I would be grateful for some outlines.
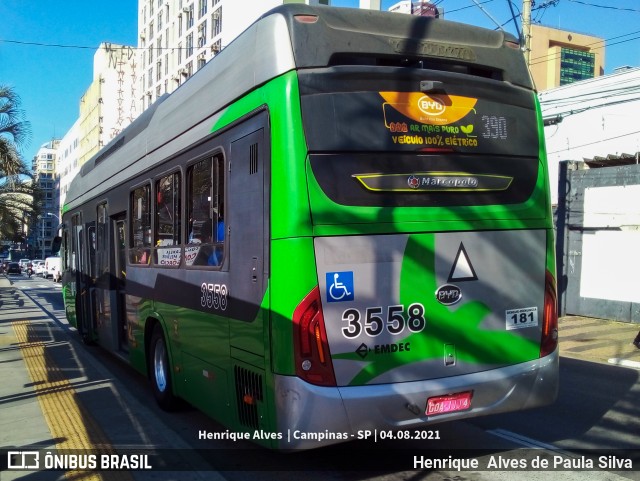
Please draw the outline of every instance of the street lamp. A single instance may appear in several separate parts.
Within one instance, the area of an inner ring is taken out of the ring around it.
[[[58,223],[61,223],[60,217],[58,215],[48,212],[46,213],[48,214],[46,215],[51,216],[55,217],[58,221]]]

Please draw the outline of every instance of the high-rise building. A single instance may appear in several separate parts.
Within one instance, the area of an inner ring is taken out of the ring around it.
[[[605,45],[603,38],[537,25],[532,25],[531,32],[531,43],[530,70],[537,89],[541,91],[569,84],[576,81],[597,77],[604,74]]]
[[[80,142],[79,151],[79,166],[81,166],[134,120],[140,113],[137,108],[138,66],[136,52],[134,48],[130,46],[107,43],[102,43],[94,55],[93,76],[93,81],[80,100],[79,133]]]
[[[56,235],[55,228],[59,223],[59,177],[56,172],[57,154],[60,141],[55,139],[43,144],[32,161],[32,171],[34,175],[33,181],[39,190],[41,197],[39,205],[39,216],[30,218],[30,233],[28,241],[31,256],[43,258],[50,253],[52,239]]]
[[[331,0],[245,0],[241,2],[237,0],[138,0],[138,43],[140,74],[138,97],[141,111],[145,110],[162,95],[172,92],[200,69],[244,30],[265,12],[283,3],[304,3],[314,5],[329,5]]]

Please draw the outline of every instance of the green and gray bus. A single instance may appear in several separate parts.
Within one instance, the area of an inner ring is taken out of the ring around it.
[[[508,34],[432,18],[357,9],[285,5],[266,13],[175,92],[158,100],[82,168],[68,189],[62,226],[63,288],[67,317],[83,338],[117,354],[150,378],[156,401],[169,410],[180,397],[237,433],[270,432],[260,443],[275,449],[304,449],[347,440],[366,430],[422,431],[439,422],[542,406],[554,402],[558,387],[558,353],[554,245],[545,144],[537,96],[517,40]]]

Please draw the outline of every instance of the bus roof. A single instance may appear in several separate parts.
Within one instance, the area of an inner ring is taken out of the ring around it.
[[[426,69],[429,61],[476,66],[497,72],[500,79],[531,90],[533,86],[516,39],[510,34],[438,19],[395,13],[336,7],[315,7],[299,4],[287,4],[268,11],[172,94],[161,97],[137,119],[83,166],[68,190],[64,211],[73,208],[152,167],[162,160],[208,136],[217,115],[232,102],[270,80],[291,70],[344,65],[374,65],[378,62],[400,57],[424,59]]]

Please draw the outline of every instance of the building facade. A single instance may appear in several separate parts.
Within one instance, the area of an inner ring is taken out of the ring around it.
[[[638,163],[640,155],[640,131],[637,125],[637,113],[640,108],[640,68],[626,68],[604,76],[578,82],[541,92],[539,96],[545,128],[545,135],[551,182],[552,203],[556,204],[558,196],[557,187],[559,162],[569,160],[584,161],[588,167],[611,166]]]
[[[172,92],[200,69],[260,16],[272,8],[285,3],[305,3],[315,5],[329,5],[331,0],[246,0],[242,2],[235,0],[138,0],[138,60],[140,67],[139,94],[138,98],[140,109],[145,110],[161,96]]]
[[[41,199],[39,206],[39,216],[30,218],[29,225],[28,247],[29,255],[33,258],[44,258],[50,254],[52,238],[57,234],[55,229],[59,223],[59,176],[57,172],[57,157],[60,141],[55,139],[43,144],[32,161],[32,171],[34,175],[34,182],[40,191]]]
[[[102,43],[94,55],[93,74],[93,81],[80,100],[79,131],[79,165],[81,166],[127,126],[140,114],[137,106],[138,68],[138,61],[135,48],[130,46],[107,43]]]
[[[542,91],[579,81],[604,75],[605,49],[605,40],[599,37],[576,33],[538,25],[531,25],[531,41],[530,70],[537,89]]]
[[[57,173],[59,177],[59,194],[60,198],[59,205],[61,209],[64,204],[70,182],[80,169],[79,155],[80,151],[80,119],[78,119],[61,140],[57,152]]]

